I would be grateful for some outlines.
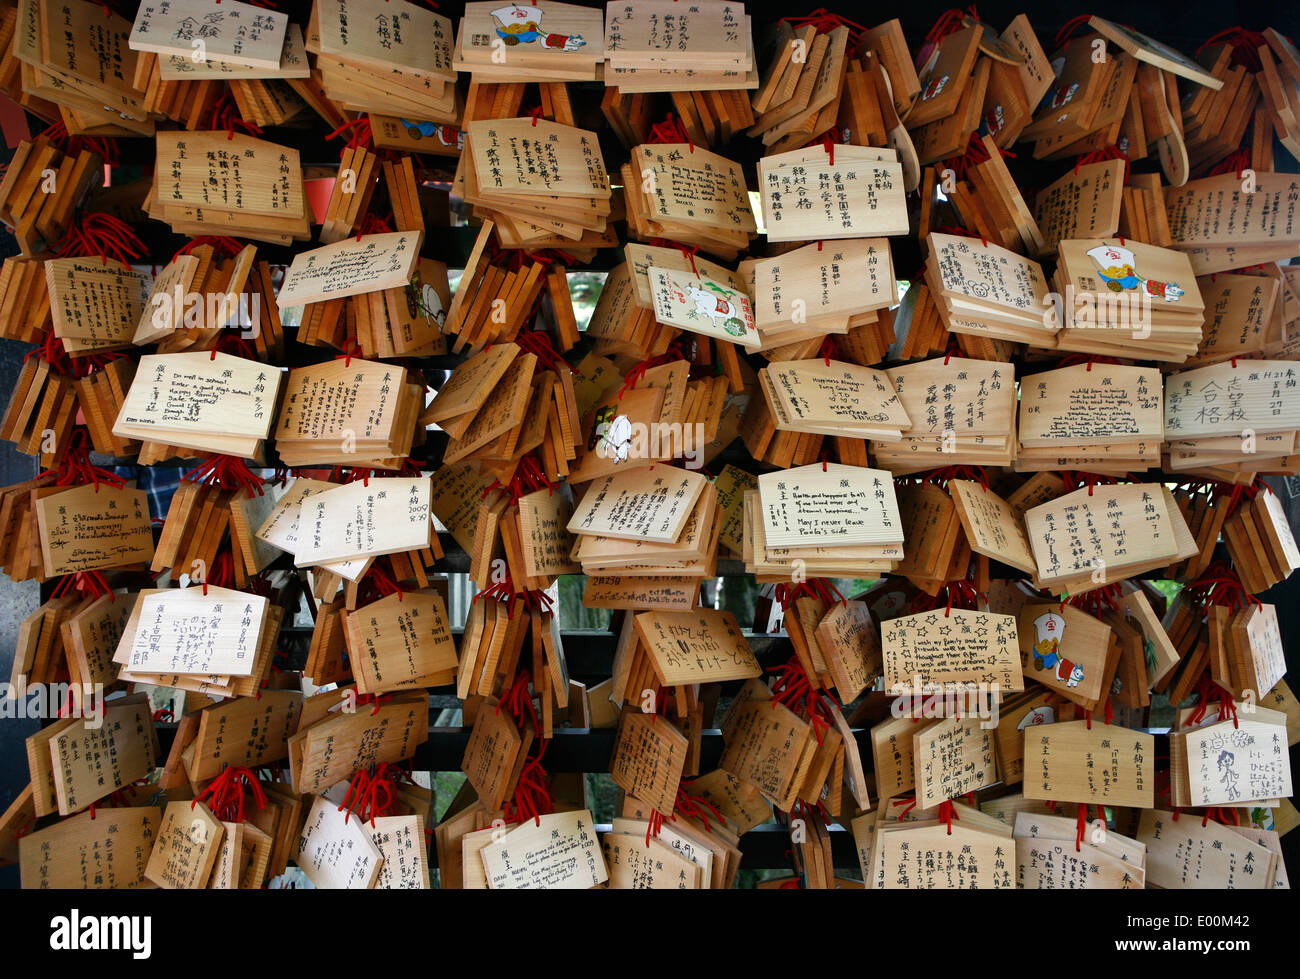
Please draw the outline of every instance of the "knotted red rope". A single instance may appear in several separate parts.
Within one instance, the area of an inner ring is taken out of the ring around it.
[[[1228,825],[1229,819],[1225,817],[1225,808],[1215,806],[1213,807],[1206,807],[1203,816],[1202,827],[1206,826],[1211,818],[1222,825]],[[1234,808],[1227,807],[1226,812],[1233,826],[1239,825],[1237,814]]]
[[[1123,607],[1123,596],[1121,587],[1119,583],[1108,584],[1078,595],[1068,596],[1062,604],[1068,604],[1098,618],[1106,611],[1120,611]]]
[[[1072,492],[1083,487],[1087,487],[1089,496],[1093,495],[1094,488],[1098,485],[1118,485],[1120,481],[1118,477],[1111,475],[1066,470],[1060,473],[1068,492]]]
[[[828,605],[839,603],[847,604],[847,600],[827,578],[811,578],[792,586],[785,583],[778,583],[774,590],[774,596],[781,605],[783,612],[788,611],[789,607],[800,597],[809,597],[823,601]]]
[[[52,592],[52,598],[58,598],[75,592],[83,599],[96,599],[104,595],[111,595],[110,602],[115,604],[115,596],[102,573],[94,570],[71,573],[62,577]]]
[[[1239,720],[1232,693],[1213,680],[1209,667],[1198,680],[1194,689],[1199,702],[1187,720],[1189,726],[1199,725],[1206,717],[1211,702],[1217,699],[1218,721],[1231,718],[1235,728],[1239,728]]]
[[[72,257],[100,257],[106,263],[109,256],[124,264],[130,264],[131,260],[145,257],[147,250],[144,244],[126,223],[111,215],[97,212],[78,215],[64,235],[64,240],[56,254],[59,258]]]
[[[1261,71],[1262,67],[1259,51],[1260,46],[1266,46],[1267,42],[1262,33],[1248,30],[1239,25],[1218,32],[1210,37],[1197,48],[1197,55],[1208,48],[1221,44],[1226,45],[1233,51],[1230,64],[1235,67],[1244,67],[1253,72]]]
[[[359,116],[358,118],[339,126],[326,135],[326,140],[333,140],[347,134],[348,138],[343,150],[360,147],[368,149],[373,148],[373,135],[368,116]]]
[[[1081,166],[1089,164],[1111,160],[1120,160],[1124,161],[1123,183],[1128,186],[1131,176],[1131,163],[1127,155],[1119,146],[1112,144],[1101,149],[1083,154],[1076,158],[1074,173],[1077,174]]]
[[[810,803],[802,799],[797,799],[790,808],[789,816],[791,820],[799,818],[810,820],[815,817],[821,820],[823,824],[827,826],[831,825],[832,820],[829,812],[821,801]]]
[[[952,169],[958,179],[963,179],[969,169],[989,160],[990,156],[982,141],[977,130],[969,134],[966,150],[962,154],[943,161],[943,166]]]
[[[1256,476],[1250,485],[1239,484],[1219,483],[1213,484],[1212,495],[1216,505],[1222,505],[1219,501],[1226,498],[1227,516],[1232,516],[1244,500],[1253,501],[1262,490],[1272,493],[1271,489],[1260,477]]]
[[[1069,19],[1058,31],[1055,37],[1054,42],[1056,48],[1061,48],[1081,26],[1088,25],[1091,15],[1087,14],[1079,14]]]
[[[521,728],[526,717],[535,731],[540,731],[541,727],[529,685],[532,679],[530,670],[524,669],[519,671],[514,681],[496,705],[495,712],[499,715],[504,707],[506,712],[515,722]]]
[[[389,762],[371,766],[369,770],[359,770],[353,775],[343,802],[336,811],[345,812],[345,825],[354,813],[363,822],[368,821],[374,827],[376,817],[389,815],[396,797],[396,788]]]
[[[83,136],[79,135],[70,137],[62,120],[57,120],[39,133],[37,139],[44,138],[59,148],[66,154],[76,156],[83,150],[97,154],[106,165],[115,166],[121,161],[116,139]]]
[[[654,144],[667,144],[686,143],[691,153],[694,153],[694,144],[680,119],[670,111],[662,122],[652,125],[647,143]]]
[[[66,451],[58,465],[41,473],[37,479],[54,476],[54,486],[94,485],[96,492],[101,484],[121,489],[125,486],[125,479],[90,462],[91,443],[87,429],[82,426],[75,426],[67,442]]]
[[[1093,355],[1078,353],[1074,353],[1061,358],[1057,365],[1056,369],[1064,368],[1084,364],[1089,373],[1095,364],[1119,364],[1118,360],[1112,357],[1101,355]]]
[[[674,339],[665,353],[648,358],[634,365],[625,375],[624,383],[619,391],[618,397],[620,401],[628,390],[633,390],[651,368],[686,359],[683,352],[680,340]]]
[[[978,482],[985,490],[989,490],[989,479],[986,469],[982,466],[960,465],[938,467],[925,476],[921,481],[945,489],[950,480],[965,480]]]
[[[547,477],[535,452],[531,452],[520,458],[512,478],[505,485],[495,478],[482,492],[480,497],[485,498],[495,490],[501,489],[507,492],[510,506],[517,506],[520,497],[546,488],[551,494],[559,487]]]
[[[917,806],[917,798],[914,796],[906,798],[898,798],[891,800],[893,805],[903,807],[898,816],[898,820],[901,821]]]
[[[933,596],[923,593],[918,594],[913,600],[910,606],[912,612],[919,612],[936,610],[942,601],[945,608],[945,617],[950,617],[953,607],[960,610],[979,611],[981,601],[987,604],[987,596],[976,588],[972,582],[963,579],[946,582]]]
[[[1184,592],[1190,600],[1202,607],[1209,605],[1226,606],[1234,610],[1242,608],[1249,604],[1262,608],[1262,602],[1246,590],[1235,570],[1224,561],[1216,561],[1211,563],[1200,577],[1185,587]]]
[[[976,8],[973,3],[964,10],[957,8],[948,9],[941,14],[935,23],[925,36],[926,41],[935,44],[947,36],[963,29],[964,18],[968,15],[978,20]],[[925,51],[925,46],[920,50]],[[917,67],[921,67],[919,61]]]
[[[776,671],[776,677],[771,687],[772,696],[771,701],[773,710],[779,703],[798,715],[805,718],[812,724],[818,743],[822,743],[825,732],[834,724],[833,701],[829,693],[819,686],[814,688],[808,675],[796,656],[792,657]]]
[[[200,582],[205,596],[209,586],[221,588],[231,588],[234,582],[233,567],[233,558],[230,550],[223,550],[216,555],[207,574]]]
[[[1244,148],[1239,148],[1228,155],[1210,170],[1207,176],[1214,176],[1229,173],[1235,173],[1239,178],[1243,176],[1245,170],[1252,167],[1251,150]]]
[[[947,835],[952,835],[952,822],[960,819],[959,814],[956,810],[953,800],[945,800],[939,804],[938,811],[938,819],[947,825]]]
[[[204,246],[211,247],[217,256],[232,257],[238,255],[245,246],[234,237],[210,235],[195,238],[177,250],[172,257],[173,262],[178,257],[191,254],[198,248]]]
[[[53,372],[61,376],[70,377],[76,376],[78,369],[68,355],[61,339],[51,329],[39,345],[35,347],[24,355],[24,363],[30,359],[35,358],[46,363]]]
[[[554,803],[550,792],[547,775],[541,763],[549,742],[545,739],[539,739],[537,753],[529,758],[523,768],[511,798],[505,806],[505,817],[508,822],[522,823],[531,817],[540,826],[540,815],[552,813]]]
[[[675,813],[679,812],[686,817],[698,819],[702,822],[705,830],[711,833],[712,829],[708,816],[710,812],[720,825],[726,825],[725,816],[710,802],[702,796],[689,794],[685,787],[693,783],[696,779],[682,779],[678,786],[674,808]]]
[[[243,822],[246,814],[245,788],[249,789],[259,810],[266,806],[266,796],[259,780],[253,770],[245,766],[232,766],[227,764],[219,775],[191,804],[192,810],[201,800],[210,799],[209,808],[218,819],[228,822]]]
[[[524,350],[536,356],[539,362],[545,369],[557,371],[563,368],[571,372],[575,371],[554,348],[551,336],[546,330],[526,330],[519,333],[515,338],[513,342]]]
[[[245,489],[249,497],[264,495],[265,480],[251,471],[243,459],[234,456],[214,454],[206,457],[203,463],[183,475],[182,480],[202,485],[210,485],[234,492]]]
[[[384,569],[383,562],[376,560],[362,578],[358,585],[358,607],[362,607],[394,594],[398,596],[399,602],[404,600],[404,591],[396,581],[396,573],[393,568],[391,556],[387,560],[388,573]]]
[[[263,129],[255,124],[244,120],[240,117],[238,107],[228,89],[215,104],[211,115],[209,128],[213,131],[227,131],[228,139],[232,139],[237,129],[247,134],[260,137]]]

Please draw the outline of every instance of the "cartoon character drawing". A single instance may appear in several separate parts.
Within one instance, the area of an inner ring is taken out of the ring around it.
[[[1220,753],[1216,763],[1220,774],[1220,781],[1226,789],[1228,801],[1232,801],[1240,798],[1240,792],[1236,785],[1239,775],[1232,767],[1236,756],[1231,752],[1225,750]]]
[[[1054,109],[1062,107],[1068,104],[1076,93],[1079,87],[1079,83],[1074,82],[1066,88],[1058,87],[1051,92],[1049,104],[1050,108]]]
[[[435,138],[440,144],[449,148],[463,149],[463,133],[457,126],[435,124],[431,122],[413,122],[403,118],[400,121],[405,128],[409,137],[416,140],[429,137]]]
[[[510,4],[490,12],[497,23],[496,32],[508,47],[541,40],[543,47],[572,52],[587,44],[580,34],[566,35],[545,33],[540,27],[544,12],[539,6],[525,6],[518,4]]]
[[[1077,687],[1085,676],[1084,669],[1061,655],[1059,651],[1059,645],[1065,626],[1065,619],[1057,613],[1047,612],[1035,619],[1034,624],[1037,631],[1037,640],[1034,647],[1034,665],[1037,670],[1051,670],[1057,678],[1069,687]]]
[[[406,294],[409,316],[413,319],[421,315],[431,324],[436,324],[441,330],[446,318],[446,313],[440,296],[431,284],[422,282],[418,269],[407,287]]]
[[[709,320],[715,328],[720,328],[731,336],[743,337],[748,329],[743,309],[731,299],[737,293],[722,288],[713,283],[707,283],[707,288],[702,288],[693,281],[688,288],[688,298],[694,305],[693,315]]]
[[[1023,730],[1029,727],[1055,722],[1055,709],[1045,705],[1030,710],[1017,724],[1017,730]]]
[[[599,456],[614,459],[616,463],[626,462],[629,457],[632,431],[630,419],[625,415],[617,415],[616,406],[606,406],[598,409],[588,450],[596,450]]]
[[[1100,276],[1112,292],[1119,292],[1140,290],[1147,296],[1175,303],[1184,295],[1184,291],[1177,283],[1152,281],[1138,274],[1135,267],[1135,256],[1131,250],[1123,246],[1101,245],[1088,250],[1087,255],[1096,262]]]
[[[984,116],[985,124],[990,135],[996,135],[1000,133],[1006,124],[1005,111],[1001,103],[996,103]]]
[[[937,78],[931,77],[923,89],[921,95],[921,101],[925,101],[939,96],[951,78],[948,74],[944,74]]]

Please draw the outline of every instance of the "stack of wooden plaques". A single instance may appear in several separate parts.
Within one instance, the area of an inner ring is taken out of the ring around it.
[[[1262,171],[1253,174],[1252,192],[1244,194],[1242,180],[1235,172],[1188,181],[1184,185],[1165,189],[1164,193],[1172,248],[1187,252],[1196,275],[1243,268],[1263,262],[1286,261],[1295,254],[1300,232],[1295,226],[1280,225],[1271,219],[1274,207],[1285,209],[1288,196],[1295,191],[1293,175]]]
[[[232,335],[250,339],[254,355],[268,364],[277,360],[284,348],[285,338],[272,284],[272,274],[268,261],[258,259],[256,246],[248,245],[240,249],[228,239],[219,240],[225,248],[196,242],[165,265],[156,278],[131,342],[137,346],[155,343],[157,353],[218,349]]]
[[[1088,362],[1022,377],[1019,410],[1019,445],[1015,465],[1018,471],[1078,470],[1119,475],[1158,466],[1164,427],[1162,379],[1157,369]]]
[[[1081,488],[1025,511],[1025,522],[1038,570],[1033,584],[1061,595],[1078,595],[1200,553],[1199,549],[1169,491],[1163,484],[1131,483]]]
[[[28,455],[40,456],[43,464],[52,465],[65,451],[71,434],[78,406],[73,381],[64,365],[41,356],[30,358],[23,364],[0,425],[0,438],[14,443],[18,451]]]
[[[1286,301],[1282,278],[1269,275],[1224,273],[1198,277],[1197,281],[1206,309],[1206,318],[1202,331],[1202,340],[1195,354],[1188,362],[1188,366],[1200,366],[1240,357],[1252,358],[1265,356],[1280,323],[1282,306]]]
[[[418,229],[351,237],[295,256],[275,297],[280,310],[302,304],[299,336],[305,342],[355,350],[362,338],[376,350],[400,342],[419,349],[434,341],[434,327],[446,293],[445,268],[436,263],[423,264],[418,256],[424,233]],[[417,276],[417,269],[430,277],[427,283]]]
[[[943,233],[931,233],[926,239],[928,254],[925,269],[926,279],[944,325],[952,333],[977,335],[1052,347],[1057,329],[1051,321],[1051,306],[1044,301],[1048,291],[1048,282],[1040,264],[992,243]]]
[[[1131,194],[1139,193],[1140,174],[1127,177],[1126,164],[1122,159],[1098,160],[1084,163],[1082,158],[1074,168],[1040,191],[1034,198],[1034,217],[1043,239],[1042,254],[1055,254],[1060,240],[1111,236],[1120,226],[1123,201]],[[1123,233],[1142,242],[1159,243],[1130,229]],[[1163,196],[1158,196],[1153,202],[1152,213],[1158,211],[1163,221]],[[1157,189],[1160,183],[1158,175],[1154,175]]]
[[[760,475],[757,490],[745,493],[745,564],[761,581],[789,581],[792,564],[797,561],[809,576],[868,576],[874,572],[892,569],[903,556],[903,532],[892,480],[887,471],[828,462]],[[832,498],[838,502],[824,511],[810,501]]]
[[[476,0],[465,5],[465,12],[457,31],[453,66],[458,71],[470,72],[475,82],[510,83],[537,81],[597,81],[604,58],[604,21],[601,10],[547,0],[532,3],[492,0]]]
[[[53,333],[60,339],[70,356],[78,357],[122,349],[131,345],[135,329],[144,308],[148,276],[115,259],[99,256],[80,258],[58,258],[45,260],[44,267]]]
[[[197,585],[188,588],[146,589],[139,593],[112,660],[120,665],[119,680],[162,685],[206,695],[253,697],[269,673],[283,610],[265,597],[224,588]]]
[[[364,769],[372,765],[395,764],[412,758],[417,748],[428,739],[428,694],[423,691],[404,691],[378,701],[374,708],[357,709],[357,693],[354,686],[315,695],[305,701],[297,731],[288,738],[290,780],[294,793],[317,793],[350,779],[359,766]],[[341,824],[343,818],[337,803],[327,803],[325,808],[336,813]],[[339,709],[349,703],[354,707],[351,711]],[[332,886],[346,886],[342,881]]]
[[[1016,387],[1013,367],[996,361],[948,357],[886,369],[890,380],[912,425],[897,443],[873,441],[872,455],[876,465],[901,475],[947,465],[1009,465],[1016,449],[1015,426]]]
[[[141,356],[137,373],[112,429],[114,435],[217,454],[257,459],[261,454],[262,442],[267,437],[274,417],[281,381],[281,372],[257,362],[213,351]]]
[[[1280,141],[1294,157],[1300,150],[1300,54],[1290,39],[1271,28],[1264,30],[1267,47],[1260,46],[1257,50],[1262,70],[1254,77],[1263,97],[1266,115],[1257,114],[1254,123],[1256,133],[1255,146],[1264,143],[1270,164],[1272,152],[1267,135],[1270,125]]]
[[[467,125],[464,151],[457,174],[457,188],[483,218],[493,221],[500,234],[519,241],[557,237],[580,244],[603,233],[611,211],[611,193],[596,133],[543,119],[527,118],[476,120]]]
[[[232,0],[221,6],[213,0],[180,0],[160,6],[146,5],[137,12],[128,42],[131,50],[183,57],[193,57],[196,63],[213,63],[271,69],[279,68],[288,24],[288,16],[278,11]],[[196,32],[193,25],[200,20],[206,29]],[[195,38],[201,42],[196,45],[190,44]]]
[[[379,477],[356,481],[300,494],[294,560],[297,567],[324,566],[329,572],[351,563],[353,573],[342,575],[352,581],[361,576],[355,570],[366,562],[385,555],[423,551],[430,547],[432,530],[430,515],[430,485],[428,476]]]
[[[6,259],[0,271],[0,337],[39,345],[45,340],[51,326],[48,287],[45,280],[43,261],[13,257]]]
[[[716,497],[703,474],[661,465],[616,473],[590,482],[565,526],[576,538],[571,557],[576,561],[592,560],[592,570],[630,569],[643,574],[679,574],[704,567],[716,553],[719,525]]]
[[[651,264],[663,270],[686,272],[692,270],[688,260],[694,259],[696,270],[715,283],[731,288],[741,283],[737,276],[725,267],[677,250],[629,243],[627,251],[628,260],[614,267],[609,273],[585,332],[594,341],[593,352],[600,357],[629,357],[637,362],[664,355],[680,332],[677,328],[659,322],[654,314],[655,305],[648,274]],[[732,377],[740,369],[734,344],[718,343],[719,359]]]
[[[184,122],[189,130],[197,129],[201,118],[210,116],[226,82],[245,121],[259,126],[283,124],[298,117],[307,107],[285,80],[310,76],[300,26],[288,24],[285,14],[243,3],[229,3],[222,7],[211,0],[188,0],[139,8],[129,41],[131,49],[142,53],[136,63],[134,86],[145,94],[148,111]]]
[[[511,469],[524,454],[538,447],[547,434],[549,411],[557,375],[550,371],[538,370],[538,356],[520,351],[507,365],[478,407],[448,421],[451,437],[444,455],[444,463],[454,463],[473,459],[482,465]]]
[[[804,145],[831,129],[835,124],[844,83],[851,27],[832,18],[822,25],[806,24],[796,32],[785,24],[776,39],[772,59],[753,98],[755,121],[746,134],[759,137],[770,152],[777,153]]]
[[[1300,426],[1300,406],[1288,393],[1296,375],[1291,361],[1249,360],[1235,364],[1231,361],[1168,375],[1165,385],[1165,434],[1168,444],[1168,468],[1203,475],[1213,479],[1252,481],[1255,472],[1292,468],[1296,433]]]
[[[208,131],[160,134],[157,140],[156,166],[146,210],[150,216],[169,224],[175,232],[188,235],[235,235],[281,244],[310,239],[311,214],[306,201],[298,150],[237,133]]]
[[[154,122],[145,108],[142,95],[131,83],[136,73],[137,54],[128,45],[132,24],[123,17],[88,0],[72,0],[56,9],[45,3],[23,2],[18,27],[13,34],[13,56],[22,63],[23,91],[56,104],[67,133],[101,136],[154,136]]]
[[[847,145],[801,149],[763,157],[758,164],[759,185],[768,241],[796,241],[902,235],[908,231],[903,172],[894,150]]]
[[[1300,551],[1280,501],[1271,491],[1257,492],[1251,500],[1248,495],[1223,524],[1223,534],[1234,569],[1248,592],[1255,594],[1286,580],[1300,565]]]
[[[805,432],[896,443],[911,430],[913,423],[904,409],[887,372],[836,361],[804,360],[800,361],[774,361],[757,373],[777,430]]]
[[[680,579],[699,579],[715,573],[718,536],[727,512],[717,504],[718,495],[714,486],[706,481],[676,541],[659,542],[588,534],[576,534],[571,557],[592,580],[587,587],[602,593],[606,602],[619,590],[634,590],[638,587],[662,587],[675,578],[686,592],[693,592],[693,587]],[[653,472],[647,471],[641,475],[648,485]]]
[[[690,379],[689,361],[677,359],[634,373],[616,390],[612,387],[597,396],[591,408],[582,415],[580,431],[581,447],[567,480],[571,483],[580,483],[623,470],[636,469],[679,459],[691,469],[701,466],[707,447],[715,442],[721,423],[727,385],[724,377]]]
[[[140,440],[119,437],[113,434],[112,427],[120,412],[135,375],[137,367],[136,362],[126,357],[119,357],[108,361],[101,369],[95,370],[75,382],[78,405],[95,451],[109,457],[125,457],[135,454],[140,448]]]
[[[347,112],[380,114],[437,123],[459,122],[459,100],[456,87],[457,72],[452,63],[454,45],[451,19],[423,6],[403,0],[363,0],[315,0],[306,47],[314,55],[322,89],[333,102]]]
[[[103,162],[99,154],[87,148],[65,153],[43,136],[34,141],[23,140],[14,148],[13,155],[0,182],[0,219],[12,232],[23,255],[29,256],[60,247],[77,208],[96,179],[103,179]]]
[[[398,469],[410,453],[423,400],[423,385],[411,382],[405,367],[351,358],[290,370],[286,378],[284,398],[276,420],[275,446],[281,461],[290,466],[342,465],[354,468]]]
[[[828,246],[816,242],[742,267],[752,278],[755,322],[765,350],[829,334],[845,334],[852,328],[874,320],[874,312],[892,305],[897,299],[897,283],[894,277],[891,252],[886,238],[840,240]]]
[[[1052,285],[1065,298],[1062,330],[1054,337],[1057,349],[1091,354],[1180,362],[1193,354],[1200,343],[1205,307],[1188,257],[1180,252],[1125,239],[1071,239],[1058,242],[1058,262]]]
[[[758,85],[749,17],[742,5],[712,1],[685,8],[671,7],[672,0],[634,0],[606,8],[604,31],[604,83],[626,93],[685,90],[710,91],[753,88]]]
[[[622,168],[625,203],[630,234],[644,241],[662,237],[688,246],[693,245],[725,259],[734,259],[749,243],[757,228],[741,166],[709,150],[683,142],[642,144],[631,149],[631,162]],[[637,179],[637,173],[646,173],[645,179]]]
[[[1036,256],[1045,251],[1046,243],[1036,221],[1005,163],[1001,150],[988,134],[977,143],[972,141],[970,154],[979,153],[965,169],[965,181],[955,183],[949,198],[963,225],[974,230],[984,238],[1025,255]]]

